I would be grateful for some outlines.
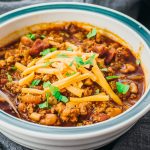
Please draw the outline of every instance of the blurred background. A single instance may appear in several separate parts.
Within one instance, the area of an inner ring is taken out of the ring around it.
[[[111,8],[117,10],[126,14],[137,20],[147,27],[149,30],[150,28],[150,0],[0,0],[0,14],[2,14],[9,11],[17,8],[34,4],[37,4],[47,2],[81,2],[95,4]],[[150,112],[142,118],[135,126],[124,135],[112,143],[98,150],[150,150]],[[11,141],[3,135],[0,132],[0,150],[30,150],[17,144]]]

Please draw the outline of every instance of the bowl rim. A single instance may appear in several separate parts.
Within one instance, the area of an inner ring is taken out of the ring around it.
[[[133,106],[128,112],[128,110],[124,113],[118,116],[103,122],[97,123],[91,125],[78,127],[55,127],[39,125],[34,123],[32,123],[19,119],[8,114],[0,110],[0,115],[1,119],[0,122],[9,127],[16,127],[23,131],[38,132],[39,136],[39,133],[50,134],[62,135],[67,134],[68,136],[73,138],[74,137],[70,135],[72,134],[83,134],[83,133],[87,135],[87,132],[90,136],[90,134],[95,132],[95,135],[100,133],[102,134],[107,133],[108,133],[113,130],[117,130],[122,127],[127,125],[134,121],[136,121],[141,117],[147,112],[149,111],[150,107],[150,103],[148,103],[148,98],[150,94],[149,90],[150,86],[149,86],[147,90],[138,103]],[[150,47],[149,38],[150,40],[150,33],[148,29],[138,22],[130,17],[115,10],[101,6],[93,5],[94,4],[89,4],[74,2],[56,2],[54,3],[43,3],[20,8],[9,12],[4,14],[0,16],[0,23],[4,23],[12,19],[17,18],[17,16],[24,15],[32,12],[36,12],[53,9],[72,9],[85,11],[94,12],[98,14],[102,14],[112,18],[123,23],[129,27],[133,30],[137,32],[138,35],[144,40],[146,44]],[[58,140],[58,136],[56,136],[57,138]],[[24,125],[24,127],[21,126]],[[28,132],[25,133],[28,134]],[[132,111],[132,116],[131,114]]]

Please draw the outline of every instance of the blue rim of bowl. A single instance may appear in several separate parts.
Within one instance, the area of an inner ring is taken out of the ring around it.
[[[125,24],[139,34],[144,40],[149,47],[150,47],[150,32],[142,25],[133,19],[119,12],[103,7],[89,4],[77,3],[43,3],[45,4],[33,5],[28,7],[24,7],[20,9],[15,10],[0,16],[0,24],[4,23],[7,21],[22,15],[28,14],[28,13],[41,11],[59,9],[70,9],[86,11],[92,12],[105,15],[119,21]],[[21,120],[1,111],[0,114],[0,118],[5,122],[12,125],[25,129],[43,133],[60,134],[78,134],[102,130],[105,129],[112,127],[121,122],[126,121],[130,119],[144,109],[148,105],[148,101],[150,94],[150,92],[148,92],[144,99],[137,104],[134,108],[127,112],[115,118],[108,121],[104,121],[103,123],[97,123],[92,125],[81,127],[53,127],[49,127],[36,124]]]

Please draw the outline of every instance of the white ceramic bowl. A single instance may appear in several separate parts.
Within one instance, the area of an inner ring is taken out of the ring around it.
[[[33,149],[40,150],[44,149],[45,150],[55,149],[56,150],[70,150],[89,149],[93,149],[104,145],[112,141],[124,133],[128,130],[146,113],[150,110],[150,100],[149,102],[150,95],[149,91],[150,83],[150,54],[149,50],[150,44],[150,32],[143,26],[134,20],[129,17],[118,12],[110,9],[98,6],[86,4],[78,3],[49,3],[47,4],[41,4],[23,8],[15,10],[0,16],[0,39],[12,32],[24,27],[34,24],[46,22],[63,21],[77,21],[86,22],[94,25],[100,27],[107,29],[113,32],[123,38],[128,44],[132,46],[135,52],[137,52],[141,46],[141,57],[142,63],[145,69],[146,81],[146,89],[145,93],[139,101],[130,109],[124,113],[112,119],[99,123],[87,126],[79,127],[49,127],[27,122],[13,117],[8,114],[4,112],[0,111],[0,131],[9,138],[14,141],[20,144]]]

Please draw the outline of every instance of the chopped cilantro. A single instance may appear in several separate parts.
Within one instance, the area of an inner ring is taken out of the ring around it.
[[[77,56],[75,56],[74,59],[77,64],[77,65],[81,66],[79,65],[84,65],[83,59],[81,57]]]
[[[69,77],[70,76],[74,75],[76,72],[68,73],[68,71],[65,75]]]
[[[14,71],[18,69],[14,66],[13,67],[12,65],[11,70],[15,70]]]
[[[140,59],[137,59],[136,61],[136,65],[138,65],[139,66],[141,62]]]
[[[129,85],[124,84],[120,82],[116,82],[116,87],[119,93],[126,94],[127,93],[129,89]]]
[[[38,80],[33,80],[30,86],[31,87],[37,86],[39,84],[41,80],[40,80],[36,79]]]
[[[35,34],[30,33],[26,35],[26,36],[32,40],[35,40],[36,38]]]
[[[94,54],[88,58],[84,63],[85,65],[88,64],[93,65],[93,61],[95,57],[95,54]]]
[[[58,48],[54,47],[49,49],[51,53],[52,52],[53,52],[57,50],[57,49]]]
[[[65,99],[65,96],[61,95],[60,90],[59,92],[59,88],[56,87],[51,85],[52,84],[48,81],[43,83],[43,88],[44,88],[48,87],[50,91],[50,92],[58,101],[67,102],[68,101],[67,96]]]
[[[93,65],[93,61],[95,57],[95,54],[94,54],[88,58],[85,62],[83,61],[82,57],[76,56],[75,55],[74,59],[76,62],[78,66],[90,64],[91,65]]]
[[[47,102],[46,100],[45,102],[38,105],[40,107],[38,108],[44,109],[42,108],[47,108],[48,107]]]
[[[46,93],[46,97],[47,103],[48,103],[50,95],[49,93]]]
[[[7,72],[6,74],[9,82],[12,82],[13,80],[11,75]]]
[[[50,87],[51,85],[50,81],[45,82],[43,84],[43,88]]]
[[[57,48],[50,48],[46,49],[41,52],[40,51],[40,55],[44,56],[51,52],[53,52],[57,50]]]
[[[68,102],[68,98],[66,96],[62,96],[60,101],[65,102],[63,103],[67,103]]]
[[[68,58],[68,56],[64,53],[60,54],[58,54],[57,57],[62,58]]]
[[[51,108],[51,107],[49,103],[49,99],[50,95],[49,93],[46,93],[46,101],[45,102],[38,105],[39,107],[39,108],[43,109],[44,108]]]
[[[58,99],[61,94],[60,93],[58,88],[54,86],[50,85],[52,86],[49,87],[50,91],[55,98]]]
[[[43,50],[41,53],[40,51],[40,55],[44,56],[48,54],[50,52],[49,49],[47,49]]]
[[[74,60],[70,62],[69,66],[71,67],[73,65],[74,61]]]
[[[96,95],[100,93],[100,90],[98,89],[96,89],[95,94]]]
[[[47,36],[44,35],[39,36],[42,38],[40,39],[43,39]]]
[[[117,79],[121,76],[117,76],[113,75],[115,76],[107,76],[106,79],[109,80],[113,79]]]
[[[47,88],[48,87],[50,91],[51,92],[49,93],[46,93],[46,101],[44,103],[40,104],[39,103],[39,108],[49,108],[50,106],[48,100],[49,102],[50,93],[57,99],[59,101],[61,101],[65,103],[69,101],[68,100],[67,97],[66,97],[62,95],[61,94],[58,88],[54,86],[51,85],[50,81],[48,81],[43,83],[43,88]]]
[[[95,36],[97,32],[98,31],[94,28],[87,34],[87,38],[90,39],[90,38]]]
[[[73,50],[70,46],[69,48],[68,46],[67,51],[73,51]]]
[[[54,86],[51,85],[50,88],[50,90],[53,96],[59,101],[61,101],[65,103],[69,101],[68,100],[67,97],[66,97],[62,95],[61,94],[58,88]]]

